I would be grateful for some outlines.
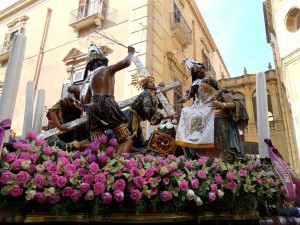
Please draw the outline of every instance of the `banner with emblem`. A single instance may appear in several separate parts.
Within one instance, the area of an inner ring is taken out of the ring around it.
[[[214,109],[206,105],[201,106],[197,106],[187,107],[183,108],[181,113],[179,122],[176,133],[175,144],[181,146],[189,147],[194,148],[214,148]]]

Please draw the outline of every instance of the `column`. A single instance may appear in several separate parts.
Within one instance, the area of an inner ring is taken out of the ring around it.
[[[35,86],[34,81],[28,81],[26,90],[26,94],[25,109],[23,125],[22,138],[25,138],[26,134],[27,131],[31,131],[32,129],[33,116],[34,102],[34,98]]]
[[[10,52],[7,69],[4,82],[2,93],[0,100],[0,121],[8,118],[12,120],[18,91],[21,74],[24,59],[24,55],[26,43],[26,36],[20,33],[15,35],[12,42],[12,48]],[[8,142],[9,136],[9,129],[5,134],[3,142]],[[1,155],[2,146],[0,146],[0,153]]]
[[[33,131],[37,132],[38,134],[41,133],[42,129],[42,123],[44,107],[45,94],[45,90],[44,89],[40,89],[38,92],[37,97],[36,109],[35,111],[33,127]]]
[[[258,135],[258,139],[259,157],[262,158],[269,158],[268,147],[268,146],[264,141],[265,138],[270,138],[269,124],[268,117],[268,110],[267,93],[266,84],[265,73],[261,72],[256,74],[256,93],[257,123]]]

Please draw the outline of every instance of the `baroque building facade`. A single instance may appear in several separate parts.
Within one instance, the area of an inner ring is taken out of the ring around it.
[[[296,170],[300,175],[299,157],[300,159],[300,90],[298,86],[300,79],[299,73],[300,69],[300,2],[297,0],[266,0],[263,4],[265,15],[265,20],[267,41],[272,47],[276,70],[278,73],[278,82],[282,85],[281,89],[286,93],[286,98],[283,98],[281,102],[287,122],[285,126],[286,131],[295,137],[288,140],[288,146],[290,146],[291,151],[288,153],[291,161],[292,159],[295,163]]]
[[[15,34],[22,33],[26,36],[27,41],[20,83],[18,90],[17,101],[12,121],[12,127],[20,136],[23,124],[26,87],[28,81],[34,81],[36,90],[45,90],[45,107],[49,108],[63,95],[68,85],[72,84],[81,85],[83,81],[83,73],[86,63],[86,55],[89,45],[93,43],[99,46],[105,53],[109,59],[109,64],[113,64],[124,58],[127,53],[126,47],[130,45],[134,46],[137,52],[136,54],[149,73],[154,76],[157,82],[169,83],[176,80],[180,83],[179,87],[166,93],[170,103],[174,105],[191,83],[191,78],[183,63],[184,58],[192,58],[205,64],[208,72],[217,79],[230,77],[225,65],[214,41],[196,5],[194,0],[77,0],[70,1],[49,0],[20,0],[0,12],[0,43],[2,43],[0,50],[0,90],[5,77],[12,40]],[[136,70],[134,63],[128,70],[119,72],[116,76],[115,91],[116,100],[123,100],[136,95],[140,92],[131,84],[132,76]],[[118,45],[116,41],[125,46]]]

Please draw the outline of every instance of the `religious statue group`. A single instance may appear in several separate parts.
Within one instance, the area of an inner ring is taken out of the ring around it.
[[[184,60],[186,67],[191,71],[192,83],[185,95],[177,104],[182,105],[192,97],[194,104],[190,107],[183,107],[180,115],[165,115],[161,112],[162,104],[156,96],[157,90],[165,85],[162,81],[156,86],[154,76],[147,76],[140,80],[139,84],[143,91],[137,96],[126,110],[121,110],[114,97],[115,83],[115,76],[117,72],[131,66],[135,49],[129,45],[127,57],[114,64],[108,65],[108,60],[97,46],[91,45],[88,51],[88,62],[85,69],[84,82],[90,82],[84,96],[78,86],[72,85],[67,90],[69,95],[61,99],[52,107],[48,111],[47,116],[49,120],[49,130],[55,127],[62,131],[54,140],[55,145],[67,151],[84,150],[89,147],[90,143],[104,134],[117,138],[118,142],[116,154],[148,149],[165,154],[185,154],[191,157],[207,156],[212,157],[220,157],[229,161],[245,158],[244,148],[240,136],[240,131],[244,130],[248,123],[248,116],[244,102],[234,95],[233,91],[222,88],[215,78],[206,76],[204,65],[196,61],[189,59]],[[152,125],[158,125],[158,129],[150,136],[149,140],[145,140],[141,125],[141,121],[147,121]],[[88,123],[74,129],[63,124],[81,117],[85,110]]]

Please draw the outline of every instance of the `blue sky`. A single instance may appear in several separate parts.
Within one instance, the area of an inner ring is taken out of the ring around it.
[[[217,46],[231,77],[242,76],[244,68],[245,66],[249,74],[268,70],[269,61],[274,69],[274,61],[271,46],[267,43],[266,38],[264,19],[262,4],[265,1],[259,0],[195,0],[202,15]]]

